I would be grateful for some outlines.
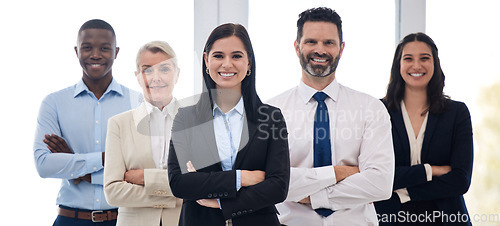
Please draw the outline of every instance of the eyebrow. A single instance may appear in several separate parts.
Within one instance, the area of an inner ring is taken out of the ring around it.
[[[154,65],[165,66],[174,66],[173,64],[169,62],[167,62],[163,63],[156,64]],[[154,66],[149,65],[141,65],[142,68],[147,68],[155,66],[153,65]]]
[[[424,53],[420,54],[421,57],[423,55],[428,56],[433,56],[431,54],[427,53]],[[404,54],[403,57],[408,56],[413,56],[413,54]]]
[[[212,54],[212,55],[217,54],[225,54],[221,51],[214,51]],[[239,53],[244,55],[244,52],[237,50],[238,51],[233,51],[232,54]]]

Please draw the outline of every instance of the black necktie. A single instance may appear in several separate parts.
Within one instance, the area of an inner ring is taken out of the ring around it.
[[[317,92],[313,97],[318,103],[315,115],[314,124],[314,167],[328,166],[332,164],[331,159],[331,144],[330,139],[329,116],[327,107],[324,101],[328,95],[322,92]],[[323,217],[327,217],[334,212],[330,209],[323,208],[319,208],[314,210]]]

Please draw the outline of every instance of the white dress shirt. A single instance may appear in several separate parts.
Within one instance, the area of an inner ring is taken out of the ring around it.
[[[428,116],[428,111],[426,114],[423,122],[417,136],[415,134],[405,105],[403,101],[401,101],[401,108],[403,119],[407,133],[409,141],[410,147],[410,158],[412,166],[416,165],[421,164],[421,153]],[[395,191],[398,195],[401,203],[405,203],[411,201],[409,194],[406,188],[402,188]],[[432,181],[432,169],[430,164],[424,164],[425,169],[427,177],[427,181]]]
[[[223,112],[215,102],[214,104],[213,115],[214,119],[213,121],[215,137],[220,160],[223,171],[228,171],[232,169],[236,159],[240,144],[242,132],[244,124],[244,104],[243,97],[241,97],[238,103],[230,110],[226,113]],[[238,192],[241,187],[241,170],[236,170],[236,188]]]
[[[394,158],[390,118],[382,102],[375,98],[341,85],[335,80],[323,90],[329,96],[325,101],[329,112],[332,159],[332,165],[341,165],[358,166],[361,172],[348,177],[339,183],[336,179],[333,166],[313,167],[313,135],[314,119],[317,103],[312,97],[318,90],[308,86],[301,81],[298,86],[287,91],[270,100],[269,104],[279,107],[282,111],[287,125],[290,152],[291,170],[289,192],[285,202],[277,205],[281,223],[291,226],[314,225],[378,225],[375,208],[372,202],[387,199],[391,197],[394,172]],[[336,211],[331,215],[325,218],[312,211],[317,208],[327,208]],[[297,202],[309,196],[312,205],[301,204]]]
[[[167,169],[168,152],[169,144],[171,136],[171,131],[174,117],[176,113],[175,110],[175,103],[177,99],[173,98],[170,103],[161,110],[150,103],[145,101],[147,111],[149,115],[151,145],[152,149],[152,153],[156,168],[163,169]]]

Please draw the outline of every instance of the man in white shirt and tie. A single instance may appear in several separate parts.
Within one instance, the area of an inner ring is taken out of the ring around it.
[[[387,199],[391,196],[394,171],[394,159],[390,118],[382,102],[373,97],[346,87],[338,83],[335,77],[335,71],[344,48],[340,16],[332,9],[321,7],[306,10],[299,15],[297,38],[294,45],[302,67],[302,77],[299,85],[271,99],[268,103],[279,107],[283,112],[287,126],[290,152],[291,170],[289,193],[285,202],[277,205],[280,222],[285,225],[295,226],[308,225],[312,226],[321,225],[378,225],[375,209],[372,202]]]

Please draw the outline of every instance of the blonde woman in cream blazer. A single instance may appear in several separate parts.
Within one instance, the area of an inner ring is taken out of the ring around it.
[[[179,216],[182,204],[182,200],[173,196],[169,185],[167,167],[168,152],[172,122],[180,105],[172,95],[173,88],[178,79],[179,69],[177,65],[175,54],[172,49],[166,42],[155,41],[142,46],[137,56],[137,69],[136,76],[143,91],[145,101],[137,108],[112,117],[108,122],[108,130],[106,144],[104,178],[104,191],[107,201],[112,205],[119,206],[117,226],[171,226],[178,225]]]

